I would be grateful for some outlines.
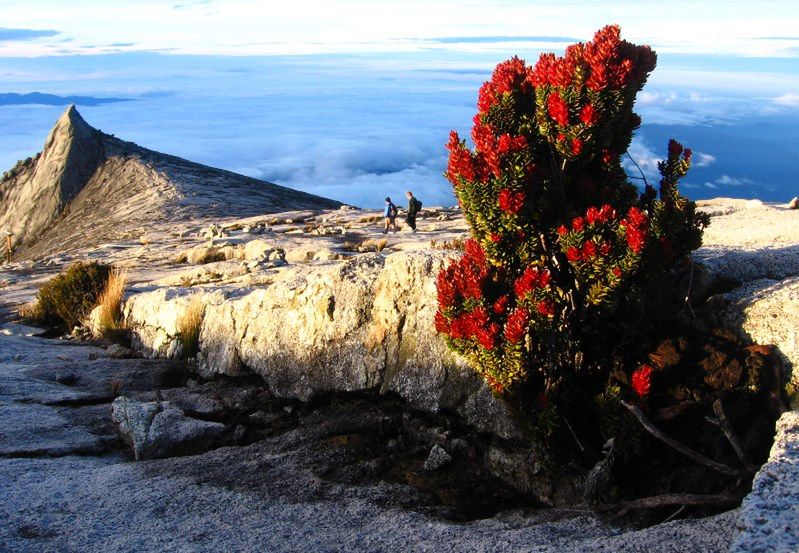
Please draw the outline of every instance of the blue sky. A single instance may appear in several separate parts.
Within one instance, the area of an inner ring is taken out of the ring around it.
[[[144,146],[361,205],[377,205],[386,194],[399,196],[408,188],[416,189],[427,205],[453,202],[444,177],[447,133],[453,128],[467,135],[478,88],[498,62],[517,54],[533,64],[541,51],[560,51],[572,41],[590,39],[594,31],[607,23],[619,23],[626,39],[654,46],[660,61],[636,107],[645,122],[629,152],[651,178],[668,138],[676,137],[697,151],[695,165],[685,182],[685,193],[695,198],[725,195],[785,201],[799,193],[799,8],[792,2],[714,2],[472,1],[240,0],[36,1],[2,0],[0,16],[0,169],[39,150],[51,125],[69,101],[75,101],[90,124]],[[34,92],[54,95],[33,97],[6,96]]]

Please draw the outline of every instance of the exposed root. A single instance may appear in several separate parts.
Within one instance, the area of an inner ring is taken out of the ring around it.
[[[709,458],[670,437],[657,428],[638,407],[621,400],[621,404],[633,414],[647,431],[654,437],[679,452],[693,460],[717,472],[733,476],[737,476],[741,474],[739,470]]]

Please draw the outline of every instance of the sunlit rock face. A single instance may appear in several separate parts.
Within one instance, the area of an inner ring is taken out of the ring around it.
[[[435,331],[433,320],[437,307],[435,277],[452,253],[426,251],[360,256],[344,262],[312,266],[290,266],[282,270],[270,286],[238,294],[220,291],[194,292],[173,288],[132,295],[125,307],[126,321],[133,330],[135,346],[153,356],[180,356],[178,321],[188,307],[190,295],[200,294],[206,306],[200,336],[199,372],[208,378],[216,374],[237,375],[250,370],[260,375],[274,395],[306,400],[321,392],[375,389],[397,393],[417,407],[431,411],[451,408],[463,414],[473,425],[509,437],[517,433],[502,403],[495,399],[480,379],[449,351]]]

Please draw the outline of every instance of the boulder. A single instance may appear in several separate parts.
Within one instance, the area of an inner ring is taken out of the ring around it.
[[[777,423],[775,440],[768,460],[755,477],[751,492],[742,503],[736,525],[738,531],[730,549],[730,553],[745,553],[757,551],[780,553],[799,552],[799,411],[784,413]]]
[[[218,423],[189,418],[171,402],[140,402],[119,396],[112,404],[112,418],[122,439],[133,449],[135,460],[156,459],[203,452],[211,449],[220,444],[225,432],[225,425]]]
[[[452,458],[442,446],[438,445],[434,445],[424,463],[423,468],[426,471],[435,471],[445,466],[451,462]]]
[[[258,260],[268,256],[277,248],[271,243],[260,239],[256,239],[247,242],[243,247],[244,253],[244,259],[248,261]]]
[[[799,339],[799,276],[780,281],[769,279],[760,279],[746,284],[730,292],[712,297],[707,301],[716,323],[731,330],[745,340],[761,344],[776,346],[785,366],[787,374],[794,386],[799,385]]]
[[[198,372],[208,378],[218,374],[236,376],[246,369],[260,375],[275,396],[305,400],[326,392],[377,389],[384,393],[397,393],[416,407],[434,412],[447,408],[460,413],[476,427],[508,438],[519,435],[505,407],[459,357],[450,352],[434,328],[434,316],[437,309],[436,276],[453,253],[441,251],[398,252],[384,257],[376,254],[358,256],[341,263],[318,266],[298,266],[282,270],[267,287],[260,287],[227,297],[220,291],[205,294],[206,310],[201,330]],[[150,356],[177,356],[176,321],[188,300],[178,290],[158,290],[133,295],[125,306],[126,317],[135,344]]]

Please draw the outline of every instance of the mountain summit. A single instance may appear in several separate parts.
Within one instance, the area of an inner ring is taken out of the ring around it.
[[[136,237],[153,225],[172,221],[227,217],[242,217],[293,210],[338,208],[339,202],[153,151],[108,135],[90,126],[73,105],[69,105],[48,135],[42,152],[18,163],[3,175],[0,185],[0,231],[11,231],[17,258],[29,258],[43,256],[59,251]]]

